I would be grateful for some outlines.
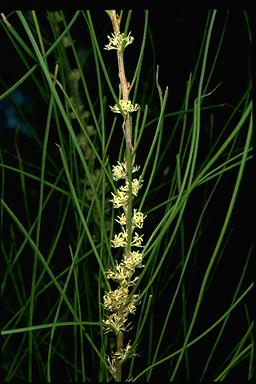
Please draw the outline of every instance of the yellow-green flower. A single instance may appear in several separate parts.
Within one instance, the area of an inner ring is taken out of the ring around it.
[[[135,196],[139,195],[138,194],[139,189],[142,187],[143,181],[144,180],[140,180],[136,178],[132,180],[132,194]],[[129,182],[127,182],[126,185],[121,186],[119,190],[122,192],[127,192],[128,195],[129,187]]]
[[[134,37],[130,35],[131,31],[126,37],[124,34],[125,33],[116,32],[112,32],[110,37],[108,34],[109,43],[105,45],[104,49],[108,50],[115,49],[118,51],[122,51],[123,50],[130,44],[134,41]]]
[[[144,220],[146,216],[141,212],[136,209],[133,210],[132,225],[132,229],[136,228],[134,227],[142,228],[144,223]],[[126,214],[124,213],[122,213],[120,217],[119,215],[116,220],[120,225],[125,226],[126,224]]]
[[[113,107],[110,106],[111,111],[115,113],[124,113],[126,116],[126,114],[134,112],[138,110],[139,109],[139,105],[137,103],[134,105],[132,104],[130,100],[124,100],[123,99],[119,100],[119,107],[116,103]]]
[[[118,208],[126,205],[128,201],[128,196],[127,192],[123,191],[117,190],[117,194],[115,196],[115,194],[111,192],[113,199],[109,200],[113,203],[114,208]]]
[[[131,245],[132,246],[138,247],[142,247],[143,235],[137,235],[139,234],[135,232],[135,234],[132,240]]]
[[[112,165],[112,170],[113,180],[117,181],[117,180],[121,179],[125,179],[127,176],[128,172],[127,168],[127,164],[124,162],[119,162],[118,160],[117,165],[113,166]],[[134,165],[132,168],[132,173],[133,173],[139,170],[140,166]]]
[[[118,234],[115,235],[113,240],[111,241],[112,243],[112,247],[127,247],[128,233],[124,230]]]

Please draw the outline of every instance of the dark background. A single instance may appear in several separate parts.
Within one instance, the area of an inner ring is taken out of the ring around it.
[[[160,64],[159,81],[163,89],[169,87],[168,111],[178,110],[184,97],[189,73],[194,70],[209,10],[200,11],[191,9],[170,11],[162,9],[150,12],[149,18],[152,37],[155,44],[155,56],[153,58],[148,41],[142,75],[146,82],[155,64]],[[210,103],[225,103],[226,107],[215,117],[221,126],[241,97],[251,76],[255,71],[255,62],[253,48],[249,41],[243,10],[230,11],[218,10],[209,56],[214,55],[216,51],[214,44],[218,43],[224,23],[228,16],[227,27],[220,55],[208,91],[221,84],[212,95]],[[233,213],[231,229],[232,235],[227,257],[217,283],[210,289],[208,304],[204,308],[205,317],[199,327],[206,325],[214,315],[212,310],[217,297],[220,314],[227,305],[227,300],[236,288],[229,279],[229,270],[231,264],[233,276],[239,277],[244,260],[255,237],[255,204],[255,158],[246,167],[236,206]],[[4,99],[0,104],[0,144],[11,163],[17,140],[23,159],[33,163],[39,163],[41,156],[31,136],[11,107],[12,103]],[[208,254],[212,251],[226,212],[237,170],[235,169],[217,191],[210,208],[207,229],[201,241],[199,251]],[[42,106],[37,90],[26,81],[16,95],[15,101],[31,119],[34,129],[38,131],[38,136],[43,137],[44,127],[46,120],[46,108]],[[1,94],[5,90],[5,86],[12,85],[24,72],[24,68],[19,61],[6,36],[1,32],[1,43],[5,58],[1,62],[1,79],[5,82],[0,84]],[[190,239],[201,209],[200,201],[203,195],[199,192],[192,195],[186,211],[186,236]],[[21,219],[24,214],[23,199],[11,178],[7,183],[5,194]],[[110,33],[109,19],[99,9],[93,15],[99,30],[99,37]],[[143,22],[143,12],[139,11],[131,18],[132,34],[142,34]],[[31,182],[31,209],[37,208],[37,192],[35,183]],[[82,47],[87,43],[84,31],[76,27],[77,44]],[[193,288],[195,291],[199,288],[197,283],[205,269],[204,263],[195,275]],[[48,221],[48,232],[44,235],[46,240],[50,234],[56,212],[53,206],[52,215]],[[247,281],[255,280],[254,269],[251,264],[248,270]],[[161,308],[155,308],[159,315],[160,324],[164,320],[165,310],[162,314]],[[135,41],[134,46],[129,48],[137,58],[138,48]],[[248,15],[253,30],[255,18],[249,10]],[[169,164],[175,160],[171,152],[165,161]],[[132,56],[128,56],[127,67],[133,68]],[[202,142],[201,153],[202,158],[208,148]],[[44,18],[44,12],[41,11],[42,21],[47,29],[47,22]],[[230,338],[239,327],[239,317],[236,330],[230,329]],[[163,196],[153,197],[154,202],[163,200]],[[153,84],[144,84],[148,92]],[[16,133],[17,121],[20,128],[17,139]],[[127,70],[128,81],[132,75],[132,71]],[[200,356],[200,344],[195,352]],[[112,66],[113,72],[116,72],[115,61]],[[106,56],[106,61],[111,64],[111,58]],[[221,300],[219,294],[226,291]],[[149,132],[149,144],[152,137]],[[194,369],[196,373],[197,366],[195,364]],[[212,62],[211,56],[208,62]],[[219,305],[222,299],[223,304]]]

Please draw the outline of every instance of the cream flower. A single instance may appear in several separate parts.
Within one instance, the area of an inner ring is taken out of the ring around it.
[[[126,224],[126,216],[123,212],[121,216],[117,216],[117,219],[115,219],[120,225],[125,226]]]
[[[127,247],[127,245],[128,233],[124,230],[118,234],[115,235],[113,240],[111,240],[112,246],[113,247],[115,248],[120,247]]]
[[[113,377],[116,378],[116,360],[115,358],[111,358],[108,356],[107,355],[107,360],[110,371]]]
[[[103,322],[106,326],[110,328],[106,330],[106,333],[110,331],[111,330],[115,332],[117,334],[121,331],[125,331],[126,329],[125,323],[127,322],[127,318],[122,317],[121,319],[116,313],[113,313],[108,316],[106,320],[103,320]]]
[[[132,353],[132,348],[130,344],[130,342],[129,340],[125,348],[120,349],[120,351],[118,352],[114,352],[113,355],[115,357],[119,360],[121,360],[123,362],[129,357]]]
[[[138,267],[143,267],[142,263],[141,265],[143,259],[143,255],[141,252],[135,251],[131,251],[129,255],[124,255],[124,258],[122,262],[125,266],[126,268],[131,270],[133,271]]]
[[[127,176],[128,172],[127,168],[127,164],[124,162],[120,162],[118,161],[116,166],[112,166],[112,170],[113,180],[117,181],[117,180],[121,179],[125,179]],[[132,173],[133,173],[139,170],[140,166],[134,165],[132,169]]]
[[[109,43],[105,45],[104,49],[108,50],[115,49],[119,51],[121,51],[134,41],[134,37],[130,35],[131,31],[126,37],[124,34],[125,33],[116,32],[112,32],[110,37],[108,34]]]
[[[131,245],[131,246],[142,247],[143,235],[139,236],[135,231],[135,234],[132,240]]]
[[[135,229],[135,227],[142,228],[144,223],[144,218],[145,220],[146,215],[145,215],[141,212],[136,210],[135,208],[133,211],[132,225]]]
[[[124,267],[124,264],[123,266],[122,263],[116,265],[116,269],[115,271],[111,270],[111,269],[107,271],[107,277],[108,279],[112,279],[114,281],[120,281],[121,284],[126,283],[127,285],[127,281],[130,279],[133,272],[133,271],[130,270]]]
[[[125,303],[126,298],[128,295],[128,287],[126,286],[118,288],[116,290],[107,292],[103,297],[105,310],[106,309],[112,312],[116,311],[122,307]]]
[[[126,114],[134,112],[138,110],[139,109],[139,105],[137,104],[133,105],[130,100],[124,100],[122,99],[118,101],[120,106],[119,107],[116,103],[113,107],[110,106],[111,111],[115,113],[124,113],[126,116]]]
[[[132,194],[135,196],[137,196],[139,190],[142,186],[143,180],[133,179],[132,182]]]
[[[135,196],[139,195],[138,194],[139,189],[142,187],[143,181],[144,180],[134,179],[132,181],[132,194]],[[128,192],[129,190],[129,182],[127,182],[126,185],[120,187],[120,191],[124,192]]]
[[[112,166],[112,170],[113,180],[117,181],[117,180],[121,179],[125,179],[126,177],[126,163],[122,162],[122,163],[118,161],[117,164],[118,165]]]
[[[144,223],[144,218],[145,220],[146,215],[145,215],[141,212],[136,209],[133,210],[132,225],[133,230],[135,227],[142,228]],[[125,226],[126,224],[126,217],[125,213],[122,213],[122,215],[117,217],[117,219],[115,219],[120,225]]]
[[[118,208],[126,205],[128,201],[128,196],[127,192],[119,190],[117,190],[117,194],[115,196],[115,194],[111,192],[113,199],[109,200],[114,203],[113,204],[114,208]]]
[[[135,314],[136,310],[136,306],[138,303],[138,296],[139,296],[138,294],[134,294],[132,297],[131,301],[130,301],[126,307],[126,310],[131,314]]]

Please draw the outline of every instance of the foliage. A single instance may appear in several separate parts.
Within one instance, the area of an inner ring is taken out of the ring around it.
[[[74,12],[54,11],[15,11],[2,15],[1,28],[6,38],[6,44],[18,69],[10,76],[2,77],[0,102],[12,105],[16,112],[15,129],[7,133],[7,122],[0,135],[8,138],[1,147],[1,257],[4,263],[1,289],[4,311],[2,331],[2,366],[5,381],[22,380],[26,382],[64,381],[101,382],[112,380],[106,355],[114,348],[115,338],[104,332],[103,294],[111,288],[105,272],[114,267],[118,252],[110,244],[117,230],[116,213],[110,201],[117,188],[112,176],[112,165],[124,160],[125,147],[120,114],[113,115],[109,106],[119,107],[117,67],[112,54],[103,49],[111,30],[107,14],[101,11],[79,11]],[[145,214],[143,260],[144,266],[130,294],[139,294],[139,304],[125,341],[134,353],[125,361],[123,379],[133,381],[150,381],[160,377],[170,380],[206,379],[216,381],[238,377],[249,381],[253,374],[254,347],[252,314],[249,300],[254,288],[250,273],[254,242],[249,228],[241,246],[241,231],[237,224],[240,195],[251,201],[246,182],[253,162],[252,147],[253,128],[250,67],[246,76],[246,83],[238,90],[239,98],[234,106],[218,96],[222,86],[216,79],[216,68],[221,65],[226,32],[232,20],[228,12],[224,16],[213,10],[208,12],[194,69],[184,81],[184,97],[177,110],[173,110],[172,94],[159,83],[161,69],[156,64],[156,43],[151,25],[151,11],[120,11],[124,34],[130,42],[130,29],[135,40],[125,51],[127,75],[130,82],[132,103],[139,102],[140,108],[132,116],[132,138],[143,185],[136,199],[136,209]],[[241,12],[240,17],[246,31],[244,39],[251,45],[251,27],[247,12]],[[20,89],[29,96],[27,107],[16,102],[13,96]],[[242,219],[242,225],[250,226],[247,210]],[[10,60],[8,51],[2,60]]]

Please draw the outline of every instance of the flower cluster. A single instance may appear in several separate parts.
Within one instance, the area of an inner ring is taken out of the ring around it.
[[[109,43],[105,45],[104,49],[108,50],[115,49],[119,51],[121,51],[123,50],[130,44],[134,41],[134,37],[130,35],[131,31],[126,37],[124,34],[125,33],[116,32],[112,32],[110,37],[108,34]]]
[[[120,187],[120,189],[118,189],[116,194],[115,195],[112,191],[111,193],[113,197],[114,198],[109,201],[113,202],[113,204],[114,208],[118,208],[123,207],[125,211],[128,203],[129,194],[128,196],[129,186],[129,182],[127,182],[126,185]],[[139,179],[135,179],[133,180],[132,181],[132,195],[137,196],[139,190],[142,186],[142,181],[138,180]]]
[[[121,361],[123,364],[131,355],[135,355],[135,354],[129,340],[125,348],[121,348],[119,352],[112,352],[112,354],[111,358],[108,356],[106,356],[107,361],[109,366],[110,372],[112,373],[113,377],[116,377],[116,369],[117,361]]]
[[[122,179],[126,179],[126,176],[128,172],[126,165],[126,163],[122,162],[122,163],[118,161],[117,164],[118,165],[112,166],[112,170],[113,180],[118,181],[116,180]],[[138,171],[140,167],[138,166],[133,166],[132,173]]]
[[[109,269],[106,273],[107,278],[112,280],[118,284],[118,288],[106,293],[103,298],[103,304],[105,309],[109,314],[107,318],[104,322],[108,331],[112,331],[117,334],[121,331],[127,330],[127,319],[130,314],[134,314],[136,310],[136,306],[138,302],[138,294],[129,295],[129,288],[135,284],[139,277],[132,277],[137,268],[143,267],[143,253],[137,249],[142,249],[143,235],[138,234],[135,229],[137,228],[142,229],[146,215],[136,209],[132,209],[130,221],[129,218],[128,206],[129,198],[129,187],[133,196],[137,196],[138,192],[142,185],[143,181],[139,179],[135,178],[131,180],[131,188],[128,180],[128,168],[126,163],[122,162],[118,162],[112,169],[113,178],[115,181],[124,179],[125,184],[120,186],[116,193],[112,193],[113,198],[111,200],[115,209],[122,207],[123,211],[115,220],[120,224],[121,228],[120,232],[114,235],[110,245],[115,248],[124,248],[124,252],[122,260],[116,264],[114,269]],[[139,170],[139,166],[133,165],[131,172],[132,174]],[[130,240],[129,237],[129,230],[130,232]]]
[[[120,101],[119,99],[119,107],[118,105],[114,105],[113,107],[110,106],[111,111],[115,113],[124,113],[126,116],[129,112],[130,113],[137,111],[139,109],[139,105],[136,103],[133,105],[130,100],[125,100],[121,99]]]
[[[147,216],[142,213],[143,212],[138,212],[135,208],[133,211],[132,224],[132,228],[139,227],[137,228],[141,228],[143,227],[144,219]],[[126,217],[125,213],[122,213],[120,217],[119,215],[118,218],[116,220],[119,224],[123,226],[126,225]]]
[[[109,368],[116,381],[120,382],[122,377],[122,364],[134,352],[129,343],[124,347],[123,333],[129,329],[128,318],[130,314],[134,314],[139,300],[139,295],[130,293],[130,288],[135,285],[139,277],[133,275],[137,269],[142,267],[143,255],[142,251],[143,236],[135,231],[142,228],[146,216],[137,209],[132,209],[132,201],[138,194],[143,182],[140,178],[133,178],[133,173],[139,170],[139,167],[132,164],[129,168],[127,162],[117,162],[117,165],[113,166],[112,170],[113,180],[116,181],[122,180],[122,185],[112,195],[111,201],[115,209],[122,209],[121,215],[117,216],[116,221],[120,224],[121,228],[119,233],[115,234],[110,244],[114,248],[123,248],[123,256],[120,262],[116,262],[114,267],[106,271],[106,277],[114,281],[118,288],[105,293],[103,297],[103,305],[107,315],[104,321],[106,332],[113,331],[117,337],[117,348],[116,352],[112,352],[111,357],[107,357]],[[120,19],[115,10],[106,10],[112,21],[114,31],[108,38],[109,42],[105,45],[104,50],[117,50],[118,67],[120,82],[120,96],[117,102],[114,106],[110,106],[110,110],[114,113],[122,114],[123,122],[122,128],[126,142],[126,147],[130,155],[130,159],[134,159],[134,149],[132,143],[131,121],[129,114],[135,112],[140,108],[138,104],[133,104],[129,98],[129,94],[131,87],[126,78],[124,67],[124,57],[123,53],[126,47],[135,40],[129,31],[128,35],[120,32]]]

